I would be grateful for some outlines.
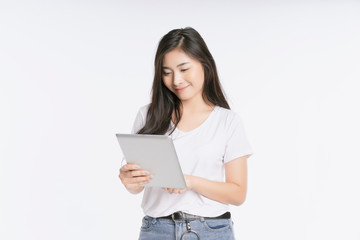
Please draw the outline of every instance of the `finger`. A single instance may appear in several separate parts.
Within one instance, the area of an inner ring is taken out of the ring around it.
[[[130,171],[126,172],[128,173],[124,173],[128,175],[128,177],[134,177],[145,176],[149,176],[150,174],[151,173],[145,170],[134,170]]]
[[[129,163],[131,164],[127,164],[123,165],[120,169],[120,172],[123,172],[135,170],[142,168],[140,166],[136,164],[133,164]]]
[[[137,187],[143,186],[147,184],[152,180],[150,179],[146,179],[145,177],[145,179],[137,181],[127,181],[123,182],[124,186],[128,189],[135,188],[139,188]]]
[[[150,176],[150,173],[144,170],[140,170],[138,171],[134,170],[134,171],[121,172],[120,175],[121,175],[125,178],[130,178],[128,179],[133,178],[142,177],[146,177]]]
[[[140,187],[141,186],[144,186],[152,181],[150,180],[149,180],[142,182],[138,183]]]
[[[175,189],[173,188],[166,188],[166,191],[171,194],[174,193]]]
[[[126,164],[120,168],[120,171],[126,171],[124,172],[129,171],[140,169],[140,166],[136,164],[131,163],[127,163],[129,164]]]
[[[126,181],[127,183],[136,184],[143,182],[148,182],[152,180],[153,176],[149,175],[151,176],[142,177],[138,177],[128,178]]]
[[[170,193],[173,194],[173,193],[176,194],[181,194],[185,192],[187,190],[183,189],[179,189],[171,188],[166,188],[165,190]]]
[[[120,177],[120,178],[124,185],[125,184],[137,184],[141,182],[146,182],[144,181],[148,182],[152,180],[153,178],[153,176],[151,175],[147,176],[137,177]]]
[[[150,175],[150,173],[148,171],[144,170],[134,170],[130,171],[120,171],[119,175],[120,179],[133,178],[139,177],[141,176],[146,177]]]

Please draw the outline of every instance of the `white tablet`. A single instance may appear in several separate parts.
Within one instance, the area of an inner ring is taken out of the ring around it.
[[[132,134],[116,134],[118,140],[122,151],[126,159],[127,163],[137,163],[141,168],[150,172],[154,177],[146,186],[174,188],[186,189],[186,184],[171,137],[163,135],[154,135]]]

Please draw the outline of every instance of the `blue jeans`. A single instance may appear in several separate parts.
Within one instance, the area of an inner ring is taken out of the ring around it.
[[[139,240],[180,240],[183,233],[185,233],[182,240],[199,240],[198,235],[201,240],[234,240],[233,227],[233,223],[231,219],[206,219],[202,218],[194,220],[189,221],[191,230],[195,231],[197,233],[191,232],[187,232],[187,227],[185,221],[175,222],[173,220],[169,219],[154,218],[147,216],[145,216],[142,221],[142,224],[140,233]]]

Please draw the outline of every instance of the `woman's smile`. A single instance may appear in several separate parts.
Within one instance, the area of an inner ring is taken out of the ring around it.
[[[179,93],[185,91],[188,86],[184,86],[186,87],[179,88],[175,88],[175,90]]]

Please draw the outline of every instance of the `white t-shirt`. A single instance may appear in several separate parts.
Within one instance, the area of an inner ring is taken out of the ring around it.
[[[183,132],[177,129],[171,134],[181,167],[184,174],[196,176],[214,181],[225,182],[225,177],[224,164],[230,161],[243,156],[252,154],[252,149],[247,139],[240,116],[233,111],[217,106],[213,110],[204,122],[198,127],[188,132]],[[144,214],[153,217],[167,216],[177,211],[182,211],[191,214],[207,217],[213,217],[221,215],[229,210],[229,205],[212,200],[197,193],[189,190],[182,194],[171,194],[158,187],[145,187],[142,203]],[[149,105],[145,105],[139,110],[133,126],[132,132],[135,133],[144,126]]]

